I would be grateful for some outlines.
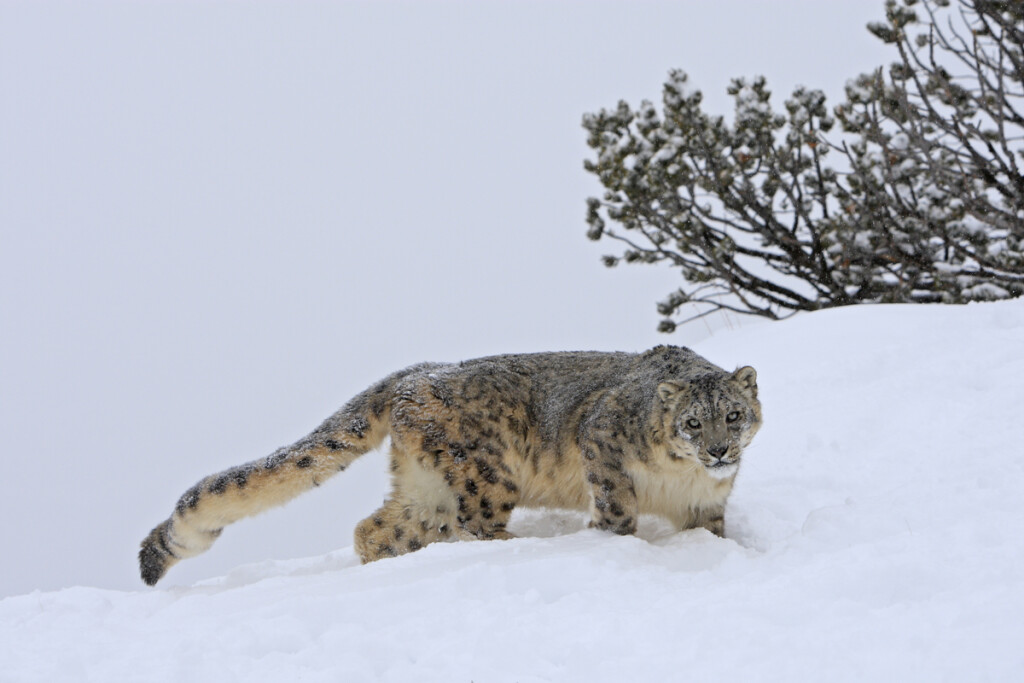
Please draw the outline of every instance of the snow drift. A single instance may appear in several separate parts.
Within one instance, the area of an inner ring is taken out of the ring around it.
[[[643,519],[638,537],[618,537],[584,528],[582,516],[559,512],[516,512],[512,541],[436,544],[412,554],[360,567],[350,547],[322,557],[256,564],[189,588],[120,592],[81,587],[0,600],[0,681],[411,681],[446,681],[701,680],[1009,680],[1024,667],[1024,582],[1019,564],[1024,557],[1024,469],[1019,424],[1024,395],[1024,301],[964,306],[874,306],[825,311],[716,336],[695,349],[709,359],[740,358],[758,368],[765,425],[747,453],[727,513],[727,540],[699,530],[677,534],[656,518]],[[124,562],[134,562],[135,548],[125,548]]]

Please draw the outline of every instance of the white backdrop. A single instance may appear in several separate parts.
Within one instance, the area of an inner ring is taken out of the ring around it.
[[[835,104],[845,79],[890,59],[862,26],[882,15],[882,2],[689,2],[61,3],[0,1],[0,550],[0,596],[80,584],[139,589],[135,560],[137,544],[187,487],[206,474],[265,454],[301,436],[356,392],[393,369],[423,360],[452,360],[502,352],[566,349],[642,349],[658,343],[686,344],[707,334],[702,323],[671,336],[657,335],[654,303],[676,284],[669,268],[604,268],[597,257],[614,247],[585,240],[585,197],[600,191],[581,165],[588,153],[580,116],[620,100],[659,99],[663,78],[672,67],[685,68],[713,111],[729,113],[728,78],[766,74],[778,107],[795,84],[824,88]],[[288,507],[228,529],[211,552],[172,570],[167,585],[219,574],[242,562],[316,554],[351,544],[352,526],[378,504],[385,491],[384,459],[377,455]],[[711,357],[728,368],[744,358]]]

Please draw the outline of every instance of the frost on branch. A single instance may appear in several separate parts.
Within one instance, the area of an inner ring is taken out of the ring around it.
[[[623,246],[622,254],[605,256],[605,264],[664,262],[680,271],[683,286],[658,303],[662,331],[672,331],[682,321],[721,309],[778,318],[793,312],[860,303],[899,302],[961,302],[1015,297],[1024,293],[1024,179],[1020,167],[1024,153],[1024,3],[963,0],[955,8],[942,1],[888,1],[885,20],[867,28],[895,49],[895,63],[847,82],[845,102],[830,110],[821,91],[800,87],[775,111],[764,78],[734,80],[727,90],[734,100],[732,121],[703,112],[701,92],[691,88],[684,71],[672,70],[664,87],[660,107],[644,100],[635,111],[626,102],[583,118],[593,156],[584,167],[599,179],[604,195],[587,200],[588,238],[613,240]]]

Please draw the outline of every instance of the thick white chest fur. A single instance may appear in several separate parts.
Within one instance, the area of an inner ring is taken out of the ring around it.
[[[697,511],[723,507],[733,486],[733,478],[717,479],[710,476],[701,464],[688,460],[680,460],[661,465],[654,463],[627,463],[626,469],[633,481],[641,513],[661,515],[671,520],[680,528],[689,528],[697,518]]]

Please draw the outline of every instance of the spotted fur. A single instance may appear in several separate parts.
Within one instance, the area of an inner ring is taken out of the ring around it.
[[[686,348],[660,346],[641,354],[574,352],[495,356],[451,364],[420,364],[395,373],[354,398],[309,435],[267,457],[206,477],[181,496],[170,518],[155,527],[142,544],[139,559],[143,581],[154,585],[174,563],[207,550],[228,524],[283,503],[332,476],[391,436],[392,491],[382,507],[356,526],[354,547],[364,562],[414,551],[441,539],[510,539],[506,526],[515,506],[568,508],[589,511],[592,526],[623,535],[635,532],[639,514],[661,514],[681,529],[703,527],[724,535],[724,511],[741,455],[762,423],[755,371],[748,366],[729,374]]]

